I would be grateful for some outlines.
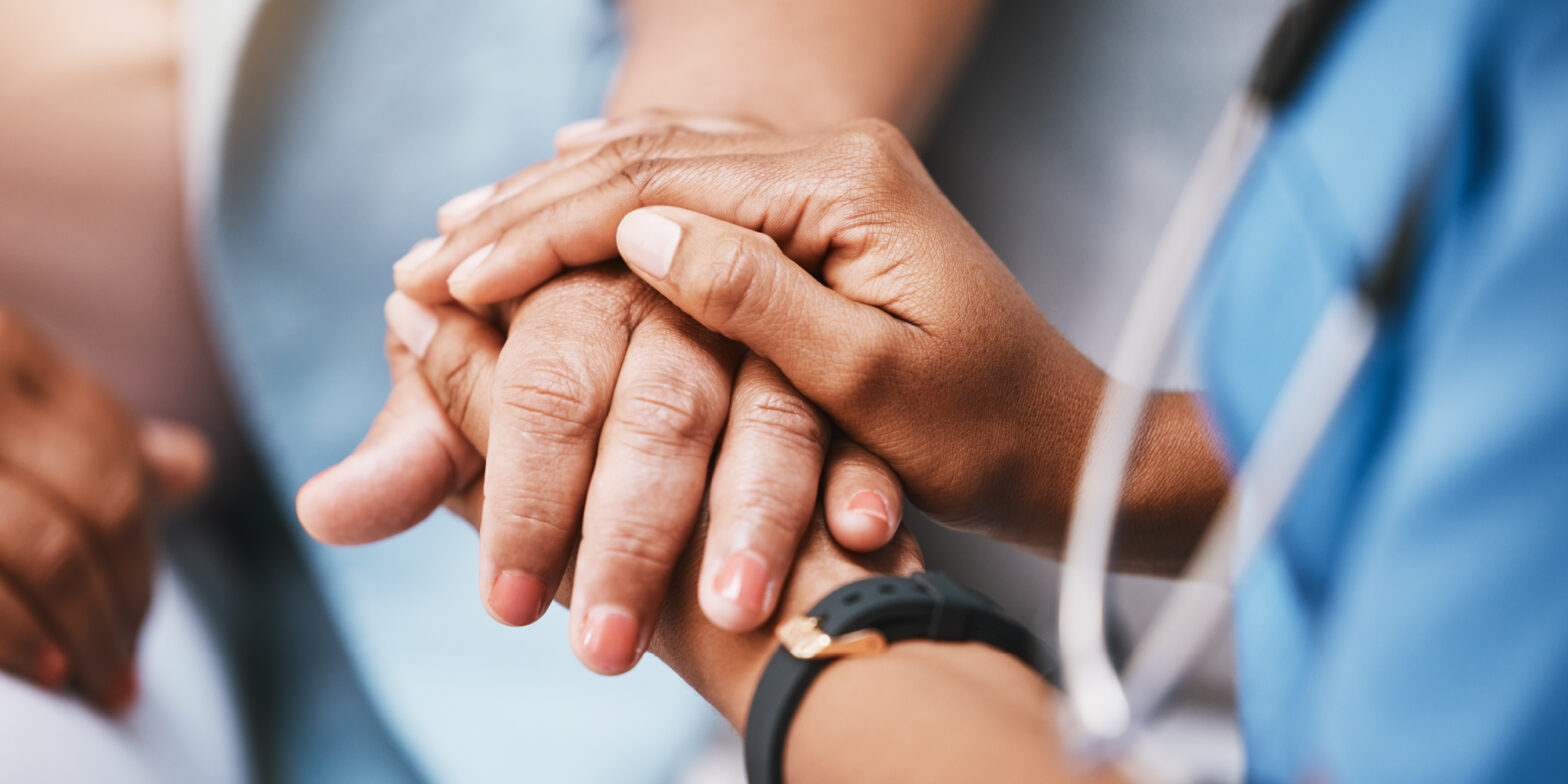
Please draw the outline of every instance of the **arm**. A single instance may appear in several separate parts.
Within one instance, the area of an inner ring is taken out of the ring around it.
[[[905,641],[876,657],[837,661],[826,668],[811,687],[791,726],[785,768],[787,780],[804,782],[1121,781],[1114,776],[1082,777],[1068,766],[1052,724],[1054,692],[1036,673],[1006,654],[984,645]],[[697,588],[704,538],[699,531],[677,566],[651,642],[651,650],[674,669],[742,733],[755,687],[777,644],[767,630],[738,634],[719,629],[700,611]],[[434,310],[438,324],[417,367],[454,423],[482,454],[492,440],[488,375],[494,372],[500,337],[460,308],[445,306]],[[909,574],[921,569],[920,552],[906,532],[877,553],[857,556],[836,545],[818,516],[807,532],[781,598],[778,618],[804,613],[838,586],[878,574]],[[576,587],[569,577],[557,597],[571,605]]]
[[[888,119],[916,138],[927,123],[984,14],[986,0],[773,0],[765,2],[734,2],[730,0],[623,0],[627,47],[620,76],[607,101],[607,115],[613,117],[651,110],[750,118],[787,130],[804,130],[864,116]]]

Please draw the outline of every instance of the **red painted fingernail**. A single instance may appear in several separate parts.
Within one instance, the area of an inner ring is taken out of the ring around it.
[[[111,713],[122,714],[131,708],[139,698],[139,676],[134,665],[129,665],[110,685],[105,694],[105,703]]]
[[[526,626],[538,620],[546,609],[548,600],[543,582],[529,575],[514,571],[500,572],[492,584],[488,602],[491,613],[501,622],[515,626]]]
[[[769,582],[766,564],[756,555],[748,551],[737,553],[730,557],[715,578],[714,587],[720,597],[749,614],[754,615],[764,612],[768,600]]]
[[[39,657],[35,671],[35,677],[38,684],[47,691],[59,691],[64,688],[70,673],[69,661],[63,652],[58,647],[50,646],[44,650]]]
[[[600,605],[589,612],[581,644],[591,667],[599,672],[609,674],[624,672],[634,664],[640,654],[641,641],[638,623],[630,613],[620,608],[607,605]]]
[[[848,504],[848,510],[857,513],[877,525],[884,526],[889,525],[891,518],[888,504],[879,493],[869,490],[863,490],[853,495]]]

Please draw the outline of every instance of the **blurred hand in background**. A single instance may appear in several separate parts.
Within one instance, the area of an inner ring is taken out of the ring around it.
[[[0,667],[51,691],[71,686],[100,708],[116,713],[134,704],[138,691],[135,659],[136,641],[150,603],[157,513],[192,499],[206,483],[212,458],[206,440],[193,428],[162,421],[136,422],[98,380],[88,375],[5,309],[0,307]]]

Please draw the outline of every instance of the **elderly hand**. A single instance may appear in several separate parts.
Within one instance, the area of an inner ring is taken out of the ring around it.
[[[203,485],[211,459],[204,439],[193,429],[168,423],[136,423],[101,385],[58,354],[5,310],[0,308],[0,667],[52,691],[73,683],[95,704],[114,712],[132,704],[138,692],[134,656],[138,633],[150,602],[155,537],[149,514],[157,507],[187,499]]]
[[[541,615],[577,552],[572,641],[578,656],[596,672],[615,673],[629,669],[645,649],[672,570],[692,531],[707,486],[712,519],[700,593],[703,610],[720,626],[736,631],[754,628],[775,611],[782,582],[820,495],[838,540],[863,551],[884,546],[898,529],[902,492],[883,461],[843,438],[832,439],[826,419],[788,384],[775,367],[698,326],[621,267],[584,270],[551,282],[524,300],[487,312],[508,327],[495,372],[493,460],[483,461],[443,416],[415,365],[439,365],[456,380],[473,383],[471,363],[479,347],[502,344],[495,331],[472,334],[473,344],[431,343],[436,319],[430,309],[401,294],[388,302],[394,389],[382,414],[357,452],[300,489],[299,518],[316,538],[335,544],[381,539],[417,523],[443,502],[481,521],[480,591],[491,614],[505,624],[526,625]],[[433,304],[450,300],[442,286],[434,295],[410,283],[410,263],[399,267],[399,285]],[[424,263],[439,264],[453,249],[427,243]],[[442,225],[453,226],[449,207]]]
[[[738,634],[714,624],[701,609],[699,595],[706,581],[698,574],[706,560],[702,548],[719,540],[707,534],[708,514],[698,514],[689,537],[683,536],[646,622],[647,647],[679,673],[737,727],[742,726],[758,677],[777,644],[771,635],[772,625]],[[505,366],[501,336],[488,324],[458,306],[437,306],[427,311],[432,320],[422,338],[422,357],[416,357],[394,337],[389,348],[398,378],[417,382],[430,398],[426,401],[449,429],[445,434],[461,440],[481,467],[488,454],[491,466],[502,420],[496,413],[510,404],[490,392],[507,386],[498,379]],[[920,549],[906,531],[895,532],[890,544],[865,555],[846,550],[829,535],[820,507],[809,511],[796,546],[789,555],[793,567],[780,578],[773,618],[803,613],[836,587],[876,574],[909,574],[921,569]],[[554,597],[574,611],[574,624],[591,589],[586,581],[600,580],[600,573],[580,567],[572,568],[569,557]],[[452,508],[477,526],[481,524],[478,484],[450,499]],[[617,278],[598,269],[588,271],[595,285],[616,285]],[[578,562],[588,557],[591,543],[585,530]],[[587,640],[590,650],[603,641]]]
[[[856,441],[890,462],[915,503],[941,521],[1054,553],[1058,550],[1081,454],[1105,376],[1052,329],[1011,274],[936,187],[901,134],[885,123],[864,120],[822,135],[713,134],[687,129],[606,128],[584,148],[565,151],[572,164],[517,186],[449,236],[446,253],[420,272],[422,286],[443,275],[453,296],[473,308],[515,297],[569,268],[621,255],[644,280],[708,328],[744,343],[775,366]],[[1190,397],[1170,394],[1154,400],[1147,433],[1132,466],[1125,511],[1138,535],[1128,562],[1162,570],[1180,562],[1182,548],[1169,546],[1170,519],[1205,519],[1223,484],[1224,470]],[[1168,471],[1168,463],[1190,463],[1189,470]],[[1169,478],[1198,477],[1190,486]]]

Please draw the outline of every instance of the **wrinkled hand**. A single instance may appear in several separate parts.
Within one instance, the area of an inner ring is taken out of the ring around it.
[[[841,530],[857,534],[866,549],[881,547],[894,535],[902,502],[899,486],[881,461],[848,442],[833,443],[824,416],[800,398],[775,368],[695,324],[621,267],[584,269],[553,282],[501,314],[507,337],[477,319],[457,335],[437,329],[441,317],[463,313],[455,307],[426,308],[399,294],[388,301],[394,388],[383,412],[357,452],[301,489],[298,506],[301,520],[313,535],[332,544],[372,541],[406,530],[443,502],[480,524],[480,590],[493,617],[521,626],[539,618],[570,569],[575,569],[578,601],[573,604],[571,640],[579,659],[599,673],[629,670],[646,648],[675,565],[687,545],[711,477],[712,526],[700,600],[709,617],[730,630],[753,629],[773,613],[790,562],[821,492]],[[420,372],[465,389],[463,404],[449,420]],[[464,439],[453,423],[484,422],[489,462]],[[873,518],[862,512],[869,494],[879,509]]]
[[[996,256],[938,190],[903,137],[887,123],[863,121],[823,134],[714,134],[685,129],[610,126],[584,146],[562,153],[571,163],[509,189],[450,234],[443,248],[402,283],[409,291],[446,286],[455,298],[475,308],[521,295],[568,269],[623,255],[649,284],[707,327],[741,342],[769,361],[861,445],[890,462],[917,504],[943,522],[1018,541],[1048,513],[1061,518],[1103,375],[1053,330]]]
[[[803,400],[771,364],[702,329],[620,267],[580,273],[549,283],[523,301],[478,310],[507,333],[494,373],[494,442],[488,467],[442,412],[419,373],[420,364],[471,381],[474,347],[502,345],[499,333],[471,334],[472,343],[435,341],[436,314],[426,306],[452,302],[445,288],[420,285],[419,263],[454,252],[440,240],[424,241],[395,267],[401,294],[388,301],[393,392],[365,441],[352,456],[301,488],[300,519],[315,537],[334,544],[372,541],[408,528],[444,502],[480,525],[480,593],[493,618],[512,625],[529,624],[543,612],[578,551],[572,643],[580,659],[598,672],[617,673],[632,666],[645,648],[674,565],[687,543],[707,486],[712,519],[701,582],[700,605],[716,624],[735,631],[753,629],[773,613],[790,562],[820,497],[833,534],[848,547],[870,552],[886,544],[899,528],[902,492],[886,463],[833,431],[819,410]],[[455,231],[490,202],[581,162],[573,145],[598,139],[608,129],[586,122],[560,132],[562,155],[446,205],[438,220],[443,231]],[[674,132],[753,133],[758,126],[728,120],[647,113],[632,124]]]
[[[11,315],[0,309],[0,667],[52,691],[73,684],[98,706],[113,711],[124,710],[138,694],[134,659],[137,636],[150,602],[155,541],[150,516],[157,508],[189,499],[203,485],[211,462],[206,442],[194,429],[168,423],[135,423],[102,386],[59,355]]]
[[[724,540],[708,535],[708,514],[698,514],[690,536],[681,535],[665,585],[659,586],[663,604],[655,604],[647,618],[647,647],[683,677],[737,727],[742,726],[758,677],[776,646],[771,624],[739,634],[714,624],[700,608],[699,589],[707,590],[699,575],[705,561],[704,545]],[[401,377],[418,381],[453,429],[449,434],[463,440],[481,465],[499,438],[497,408],[506,405],[490,391],[507,387],[497,376],[505,370],[501,337],[487,324],[459,307],[443,306],[432,309],[436,324],[426,339],[423,358],[417,358],[393,339],[391,355]],[[865,555],[844,549],[829,533],[819,506],[803,528],[797,546],[789,553],[792,569],[781,578],[773,618],[802,614],[837,587],[876,574],[910,574],[922,568],[918,546],[906,531],[897,531],[889,544]],[[600,579],[601,571],[572,567],[569,557],[554,598],[573,609],[575,625],[584,604],[592,603],[592,581]],[[453,509],[479,526],[480,508],[477,485],[448,499]],[[587,559],[593,546],[585,530],[577,561]],[[607,640],[588,637],[589,653]],[[716,478],[714,492],[721,486]]]

